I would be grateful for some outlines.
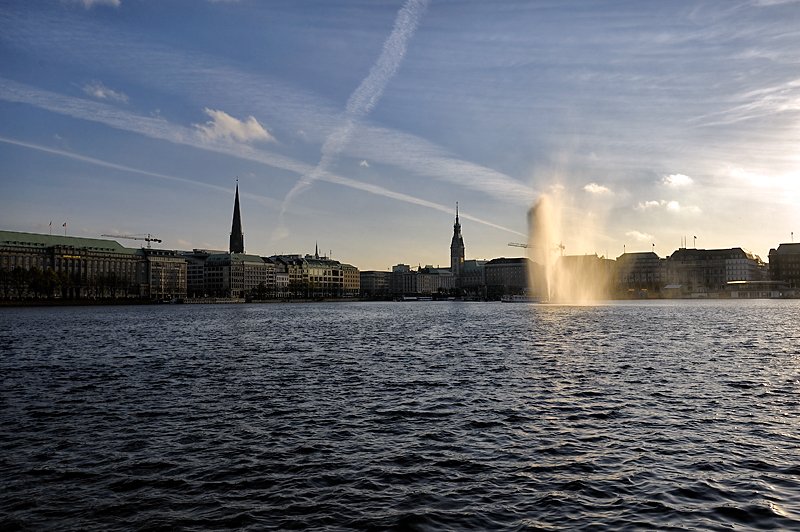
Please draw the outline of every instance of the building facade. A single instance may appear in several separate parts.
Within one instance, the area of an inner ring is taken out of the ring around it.
[[[114,240],[0,231],[0,297],[5,299],[48,298],[73,299],[139,298],[160,299],[185,298],[187,290],[187,264],[177,252],[168,250],[134,249],[124,247]]]
[[[485,263],[485,272],[487,299],[499,299],[505,295],[521,295],[526,293],[528,282],[528,272],[532,265],[531,261],[526,258],[496,258]]]
[[[765,280],[766,269],[761,259],[737,247],[728,249],[697,249],[681,248],[674,252],[666,261],[666,280],[670,293],[683,297],[702,297],[717,296],[725,291],[727,284],[734,281],[758,281]]]
[[[655,252],[635,252],[633,253],[624,253],[616,259],[614,279],[614,288],[619,296],[640,297],[647,295],[659,295],[666,282],[666,260],[659,258]]]
[[[149,298],[161,301],[172,301],[186,298],[188,289],[187,278],[187,262],[177,251],[156,249],[143,249],[148,264]]]
[[[796,291],[800,288],[800,243],[784,243],[779,245],[777,249],[771,249],[769,253],[769,273],[772,280],[785,282],[791,290]]]
[[[459,219],[458,208],[458,204],[457,202],[455,221],[453,228],[453,234],[450,247],[450,270],[456,280],[457,285],[458,284],[463,268],[465,257],[465,248],[463,238],[461,232],[461,225]]]
[[[362,271],[360,274],[360,288],[362,296],[369,298],[381,298],[389,296],[391,283],[392,273],[388,271]]]

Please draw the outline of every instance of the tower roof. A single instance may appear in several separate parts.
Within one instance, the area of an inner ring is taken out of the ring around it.
[[[244,239],[242,229],[240,210],[238,183],[238,179],[237,179],[235,195],[234,210],[230,238],[229,253],[244,253]]]

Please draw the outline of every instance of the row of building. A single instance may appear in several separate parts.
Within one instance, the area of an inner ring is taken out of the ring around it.
[[[320,255],[280,255],[265,257],[245,253],[237,184],[229,252],[194,249],[187,251],[126,248],[114,240],[0,231],[0,295],[3,299],[48,298],[78,299],[137,298],[156,300],[182,300],[188,298],[304,298],[355,297],[360,294],[360,278],[358,268]]]
[[[523,294],[541,297],[567,297],[588,292],[597,297],[788,297],[800,295],[800,244],[784,243],[769,251],[769,264],[740,248],[706,250],[682,248],[662,259],[653,252],[625,253],[613,260],[593,255],[561,256],[550,272],[526,258],[498,258],[491,260],[467,260],[457,205],[448,268],[396,266],[386,271],[360,271],[354,266],[315,254],[261,256],[245,253],[237,183],[228,252],[196,249],[191,251],[127,248],[112,240],[0,231],[0,298],[57,297],[66,299],[97,298],[140,298],[160,300],[195,298],[311,299],[360,297],[375,298],[396,298],[404,296],[436,296],[499,299],[505,295]]]
[[[607,297],[665,297],[688,298],[725,297],[737,298],[768,297],[800,297],[800,243],[783,243],[769,251],[769,263],[739,247],[716,249],[679,248],[667,257],[661,258],[653,252],[625,253],[613,260],[608,260],[598,256],[562,257],[563,266],[556,271],[573,279],[592,279],[601,294]]]

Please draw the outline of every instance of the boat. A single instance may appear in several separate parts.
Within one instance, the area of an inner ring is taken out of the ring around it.
[[[533,296],[517,294],[515,295],[504,295],[501,297],[501,301],[507,303],[540,303],[542,298]]]

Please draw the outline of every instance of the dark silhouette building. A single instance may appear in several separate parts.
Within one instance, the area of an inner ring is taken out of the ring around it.
[[[771,279],[777,281],[783,281],[791,288],[795,289],[800,288],[800,243],[782,243],[775,249],[769,250],[769,268]]]
[[[465,248],[463,238],[461,232],[461,226],[459,221],[458,208],[458,203],[456,203],[456,214],[454,226],[454,230],[450,248],[450,259],[451,257],[450,269],[454,277],[455,277],[457,286],[462,273],[465,257]]]
[[[236,187],[234,208],[232,224],[232,228],[230,236],[229,251],[231,253],[244,253],[244,238],[242,230],[242,226],[240,212],[239,200],[238,181],[237,182]]]

